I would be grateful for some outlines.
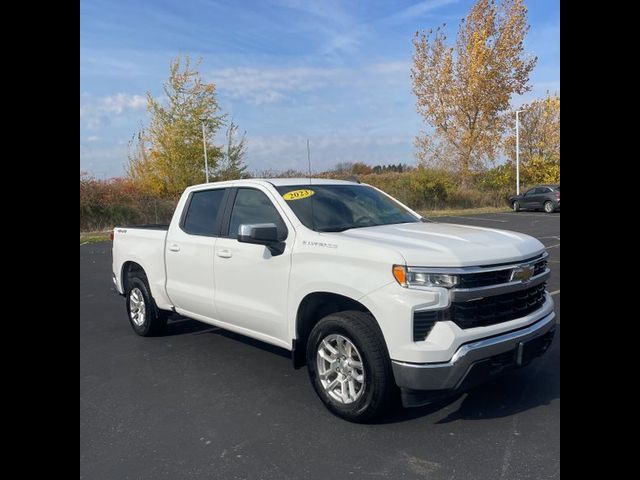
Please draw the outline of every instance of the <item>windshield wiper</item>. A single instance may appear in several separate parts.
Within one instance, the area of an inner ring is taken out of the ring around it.
[[[353,226],[344,226],[340,227],[330,227],[316,230],[319,232],[342,232],[349,229],[354,228],[356,228]]]
[[[363,228],[380,226],[385,224],[367,224],[365,225],[352,225],[337,227],[329,227],[325,229],[319,230],[317,231],[322,232],[342,232],[351,229]]]

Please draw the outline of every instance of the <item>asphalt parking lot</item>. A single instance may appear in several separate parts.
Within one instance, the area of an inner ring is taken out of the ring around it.
[[[560,214],[521,212],[435,219],[448,222],[511,230],[533,235],[547,246],[552,273],[548,287],[556,303],[558,330],[550,351],[527,367],[479,387],[448,402],[416,409],[397,409],[374,425],[351,424],[330,414],[315,395],[305,369],[293,370],[288,352],[189,319],[171,323],[165,336],[145,339],[134,334],[128,323],[123,298],[115,294],[111,281],[111,243],[80,245],[80,474],[83,479],[196,479],[399,478],[456,479],[549,479],[559,477],[560,431]]]

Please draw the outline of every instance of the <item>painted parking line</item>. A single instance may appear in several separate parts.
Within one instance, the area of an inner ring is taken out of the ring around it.
[[[505,212],[496,212],[496,214],[501,215],[520,216],[518,217],[523,216],[534,217],[544,219],[552,219],[559,218],[559,216],[552,216],[548,214],[542,214],[544,213],[536,214],[533,213],[529,214],[525,213]]]
[[[551,294],[549,295],[553,296],[560,293],[560,290],[557,290],[549,293]]]
[[[556,244],[551,246],[546,247],[546,249],[548,249],[558,247],[560,246],[560,244]]]

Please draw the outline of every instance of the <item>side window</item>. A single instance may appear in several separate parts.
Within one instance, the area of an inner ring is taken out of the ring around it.
[[[525,193],[525,197],[526,196],[534,195],[535,194],[537,189],[536,188],[532,188],[534,189],[531,189]]]
[[[274,223],[278,228],[280,240],[286,238],[287,234],[287,229],[285,224],[271,200],[261,190],[246,188],[239,188],[237,194],[231,214],[229,230],[229,237],[236,238],[238,233],[239,226],[243,224]]]
[[[209,236],[214,236],[218,234],[218,221],[222,208],[222,201],[224,197],[225,189],[216,189],[194,192],[192,193],[188,204],[186,213],[181,224],[182,230],[189,234]]]

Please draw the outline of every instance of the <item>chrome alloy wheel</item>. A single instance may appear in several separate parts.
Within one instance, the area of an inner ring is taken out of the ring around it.
[[[353,343],[343,335],[331,334],[323,339],[319,344],[316,357],[318,375],[322,386],[329,396],[338,402],[344,404],[353,403],[361,397],[365,389],[365,374],[361,355]]]
[[[131,290],[129,297],[129,307],[130,317],[132,321],[135,325],[139,327],[143,325],[145,321],[146,308],[145,303],[144,296],[139,288],[136,287]]]

